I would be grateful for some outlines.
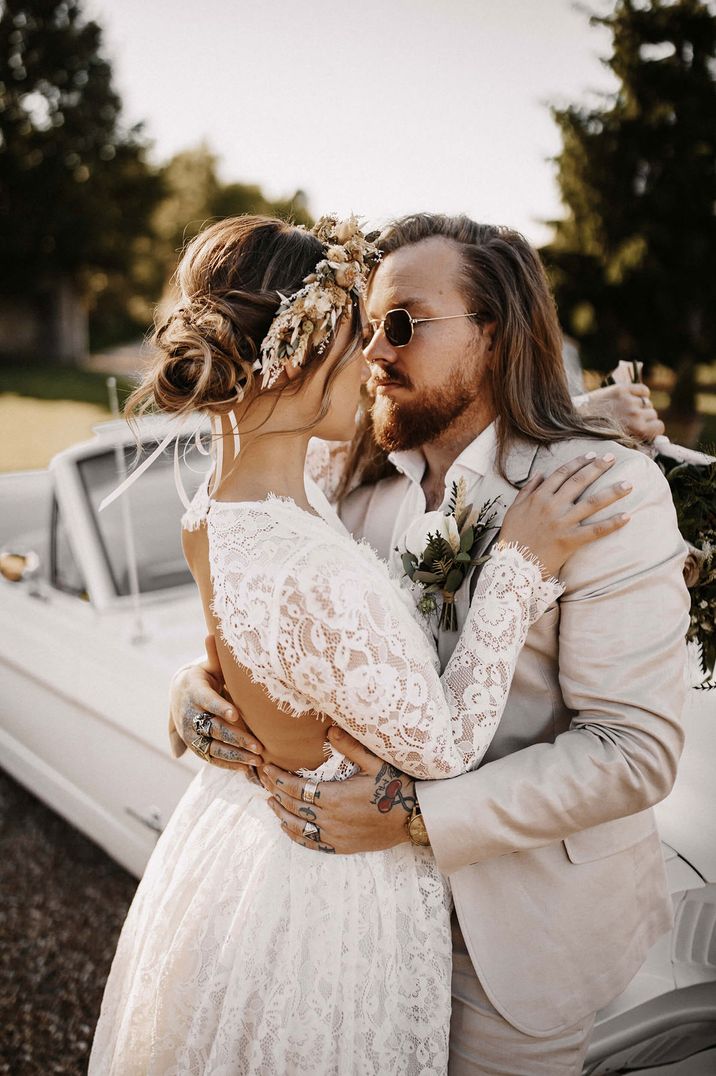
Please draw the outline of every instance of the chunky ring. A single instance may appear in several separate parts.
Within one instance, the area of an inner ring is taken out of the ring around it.
[[[210,737],[211,731],[211,715],[206,712],[201,712],[194,715],[192,719],[192,724],[195,732],[200,736]]]
[[[191,746],[205,759],[209,758],[212,739],[208,736],[200,734],[192,743]]]
[[[301,794],[301,798],[304,802],[313,803],[319,786],[319,782],[309,778],[304,785]]]
[[[316,824],[310,821],[307,821],[303,828],[302,834],[305,838],[316,841],[320,840],[320,829]]]

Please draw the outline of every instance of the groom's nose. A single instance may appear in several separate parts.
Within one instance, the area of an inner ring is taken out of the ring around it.
[[[391,365],[399,359],[398,350],[389,342],[381,325],[363,351],[366,362],[370,365],[375,364],[387,366]]]

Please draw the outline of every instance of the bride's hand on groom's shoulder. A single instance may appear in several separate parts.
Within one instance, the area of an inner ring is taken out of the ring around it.
[[[388,849],[408,840],[407,823],[415,801],[415,789],[413,779],[370,752],[348,733],[333,726],[327,734],[333,747],[360,767],[361,772],[345,780],[320,782],[310,803],[302,797],[307,780],[271,765],[260,771],[262,784],[271,792],[270,805],[286,834],[294,841],[310,849],[327,853],[347,854]],[[305,836],[307,822],[318,828],[318,835],[309,827],[312,836]]]

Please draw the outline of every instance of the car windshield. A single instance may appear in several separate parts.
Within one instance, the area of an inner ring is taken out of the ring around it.
[[[155,592],[187,584],[192,580],[181,549],[180,520],[183,510],[174,482],[173,469],[173,451],[167,450],[127,491],[100,514],[97,510],[100,502],[122,481],[115,448],[111,447],[78,461],[79,472],[93,512],[94,521],[117,595],[124,596],[130,594],[130,581],[123,515],[128,510],[135,545],[140,593]],[[181,472],[187,494],[191,498],[207,469],[208,459],[200,455],[191,439],[180,439]],[[137,462],[136,445],[123,445],[126,472],[131,473]],[[155,448],[157,443],[143,443],[143,456]]]

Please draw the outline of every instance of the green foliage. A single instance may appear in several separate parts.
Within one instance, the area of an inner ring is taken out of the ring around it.
[[[699,644],[705,683],[714,676],[716,665],[716,463],[705,465],[682,464],[671,469],[667,475],[674,498],[680,530],[688,542],[697,550],[701,561],[698,579],[690,586],[691,598],[690,624],[687,637]]]
[[[153,225],[155,240],[150,256],[156,259],[163,280],[169,278],[175,269],[179,255],[186,244],[209,223],[217,219],[249,213],[275,216],[308,225],[313,223],[305,205],[305,196],[298,190],[291,199],[270,200],[257,185],[237,183],[222,184],[218,175],[218,159],[203,142],[200,146],[177,153],[164,167],[162,177],[165,193],[154,214]]]
[[[101,31],[97,24],[83,18],[80,0],[5,0],[0,17],[0,242],[4,255],[0,270],[0,286],[5,293],[22,292],[60,276],[72,278],[87,295],[93,292],[93,274],[127,273],[133,259],[135,240],[148,234],[150,215],[161,193],[161,182],[146,162],[146,143],[139,127],[123,130],[120,120],[121,102],[112,85],[112,71],[101,50]]]
[[[17,361],[0,363],[0,393],[11,393],[36,399],[81,401],[108,407],[107,377],[103,374],[52,363],[32,363]],[[128,378],[118,378],[118,392],[121,405],[133,386]]]
[[[273,202],[256,186],[221,182],[217,176],[216,159],[204,145],[177,155],[162,169],[148,163],[149,144],[140,125],[128,128],[121,122],[121,101],[112,84],[112,68],[103,54],[101,27],[84,17],[82,0],[4,0],[0,7],[0,250],[0,296],[53,292],[58,279],[71,280],[90,310],[90,343],[94,350],[141,334],[147,329],[184,244],[211,219],[247,212],[264,213],[311,224],[302,193]]]
[[[552,109],[562,137],[562,149],[556,160],[559,186],[567,215],[554,224],[554,239],[542,252],[549,268],[564,328],[579,339],[588,366],[611,369],[619,359],[658,361],[682,372],[686,409],[693,404],[692,368],[696,361],[713,358],[716,348],[716,279],[711,264],[716,235],[716,14],[704,0],[647,1],[617,0],[611,14],[590,20],[612,31],[612,52],[606,63],[618,80],[618,91],[598,108],[569,107]]]

